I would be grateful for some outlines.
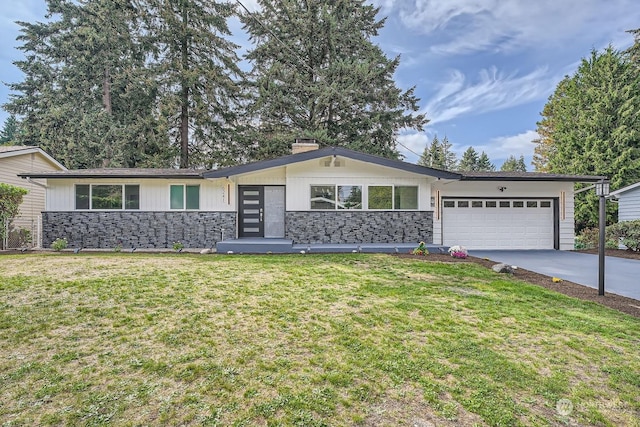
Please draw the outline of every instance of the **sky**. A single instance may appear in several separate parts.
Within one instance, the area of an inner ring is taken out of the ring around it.
[[[369,0],[380,8],[379,19],[386,18],[384,29],[372,41],[380,46],[390,59],[400,54],[400,65],[395,76],[397,85],[403,89],[415,87],[421,112],[430,120],[423,132],[403,131],[399,138],[399,148],[406,161],[415,162],[435,135],[440,139],[447,137],[458,157],[471,145],[478,153],[485,151],[497,168],[511,155],[523,155],[530,171],[536,135],[536,123],[545,104],[562,78],[575,72],[582,58],[587,58],[593,49],[601,50],[610,45],[617,49],[625,49],[633,43],[633,37],[625,31],[640,28],[640,10],[636,0]],[[46,0],[2,0],[3,6],[0,10],[0,82],[19,82],[24,77],[12,62],[23,58],[22,52],[16,49],[19,28],[15,21],[44,21],[46,11]],[[250,46],[238,22],[230,22],[234,40],[245,52]],[[10,90],[4,85],[0,85],[0,105],[8,100]],[[256,10],[256,0],[239,0],[251,10]],[[6,120],[7,113],[0,109],[0,124]]]

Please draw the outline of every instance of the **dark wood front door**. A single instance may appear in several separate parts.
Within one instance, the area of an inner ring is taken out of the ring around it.
[[[264,237],[264,186],[239,186],[239,237]]]

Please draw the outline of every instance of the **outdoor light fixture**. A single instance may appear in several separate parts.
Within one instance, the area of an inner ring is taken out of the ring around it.
[[[606,216],[606,198],[610,192],[610,182],[604,178],[595,184],[595,188],[596,194],[599,198],[599,243],[598,247],[599,261],[599,266],[598,295],[604,296],[605,290],[605,238]]]
[[[600,197],[605,197],[609,195],[610,191],[610,182],[606,180],[603,179],[602,181],[596,183],[595,185],[596,195]]]

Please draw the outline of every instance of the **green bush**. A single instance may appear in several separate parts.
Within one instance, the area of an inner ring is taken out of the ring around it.
[[[607,238],[621,243],[629,249],[627,250],[636,251],[640,251],[640,220],[636,220],[632,221],[624,221],[607,227]]]
[[[62,251],[62,250],[67,248],[68,243],[66,238],[58,238],[51,244],[51,248],[56,251]]]
[[[595,249],[599,247],[599,232],[598,228],[584,228],[576,237],[574,246],[576,250]],[[619,239],[610,230],[610,226],[606,228],[605,237],[605,248],[610,249],[617,249]]]

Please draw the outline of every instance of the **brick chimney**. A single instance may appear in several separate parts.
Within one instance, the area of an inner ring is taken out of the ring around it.
[[[295,142],[292,145],[292,154],[297,154],[301,153],[315,150],[319,149],[319,145],[315,139],[296,138]]]

